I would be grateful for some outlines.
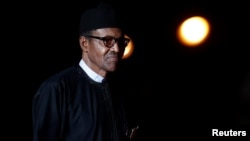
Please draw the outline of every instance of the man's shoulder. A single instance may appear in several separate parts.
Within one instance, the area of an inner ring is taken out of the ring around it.
[[[45,93],[50,93],[52,91],[56,92],[57,91],[69,84],[76,83],[79,78],[79,74],[77,69],[77,65],[73,65],[73,66],[68,67],[54,74],[53,74],[44,80],[38,88],[36,95],[40,95],[42,93],[47,92]]]
[[[46,81],[52,82],[57,81],[62,81],[60,80],[64,79],[76,76],[77,75],[79,75],[80,66],[77,64],[74,65],[69,67],[68,67],[50,76]]]
[[[77,75],[79,75],[78,71],[78,67],[77,65],[73,65],[73,66],[68,67],[54,74],[53,74],[46,79],[45,79],[41,85],[41,87],[45,87],[54,86],[58,85],[66,81],[69,81],[70,79],[74,79],[78,77]]]

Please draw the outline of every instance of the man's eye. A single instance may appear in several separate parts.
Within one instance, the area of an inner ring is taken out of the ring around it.
[[[103,39],[107,42],[112,42],[113,39],[109,39],[111,38],[107,39]]]

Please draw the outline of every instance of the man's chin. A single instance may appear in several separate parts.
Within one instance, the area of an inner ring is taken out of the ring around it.
[[[106,63],[106,71],[113,72],[117,70],[118,65],[118,61],[108,61],[110,62]]]
[[[116,67],[114,68],[112,68],[108,69],[108,72],[115,72],[116,71]]]
[[[117,70],[117,66],[115,65],[113,66],[109,66],[107,69],[108,72],[113,72]]]

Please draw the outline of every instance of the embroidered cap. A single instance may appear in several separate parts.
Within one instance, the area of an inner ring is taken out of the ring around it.
[[[94,29],[106,28],[111,27],[116,27],[121,28],[120,24],[118,19],[119,19],[117,14],[115,10],[112,6],[112,5],[105,3],[100,3],[100,4],[93,8],[89,9],[82,13],[80,20],[79,30],[79,34],[81,35],[86,32],[90,31]]]

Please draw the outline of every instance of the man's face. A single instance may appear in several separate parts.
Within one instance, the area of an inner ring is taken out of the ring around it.
[[[97,73],[101,75],[106,74],[106,72],[112,72],[116,70],[117,66],[117,65],[123,54],[125,48],[123,45],[124,41],[121,30],[118,28],[105,28],[101,29],[98,29],[93,31],[91,36],[86,36],[86,45],[85,45],[83,50],[84,54],[83,57],[88,66],[92,69]],[[100,37],[102,38],[100,40],[99,36]]]

